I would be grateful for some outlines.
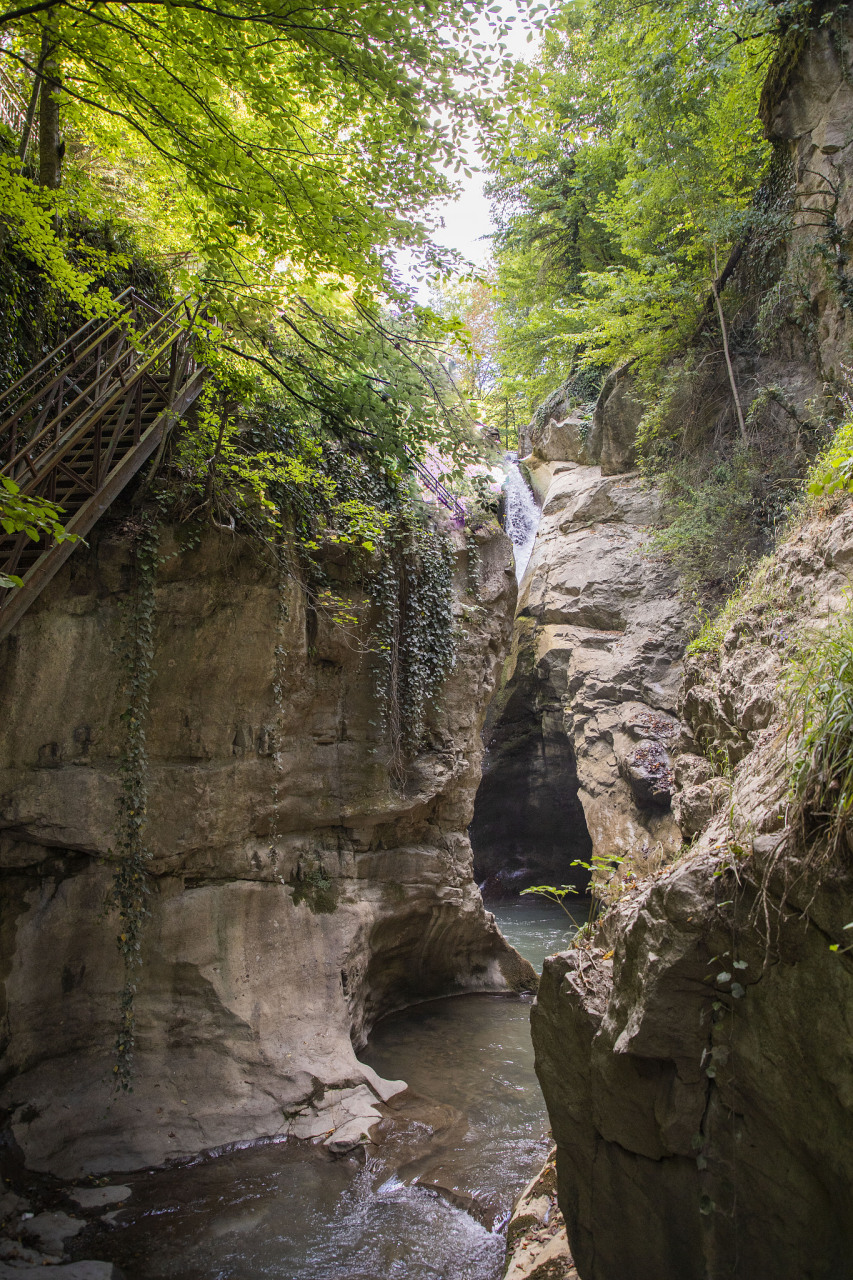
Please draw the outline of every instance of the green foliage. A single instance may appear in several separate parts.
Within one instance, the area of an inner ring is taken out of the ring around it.
[[[520,896],[531,894],[543,897],[547,900],[559,905],[574,926],[577,933],[585,929],[586,922],[581,925],[565,904],[565,898],[571,895],[577,895],[579,891],[576,886],[567,885],[559,886],[538,885],[521,890]]]
[[[339,893],[338,887],[326,873],[320,861],[306,868],[300,863],[290,882],[293,890],[292,900],[295,906],[304,901],[313,914],[331,914],[337,909]]]
[[[853,417],[838,428],[830,444],[818,457],[809,472],[806,482],[806,492],[816,498],[829,497],[840,492],[853,492]],[[852,407],[848,400],[846,407],[849,412]]]
[[[722,606],[706,614],[698,633],[687,646],[686,653],[691,656],[719,654],[725,634],[748,613],[759,609],[764,616],[783,613],[789,604],[788,588],[771,555],[766,555],[753,564],[744,553],[749,533],[755,531],[755,521],[748,511],[742,513],[742,536],[738,541],[737,506],[732,504],[732,524],[726,520],[726,502],[721,498],[719,507],[718,534],[720,547],[727,546],[723,554],[710,537],[703,542],[689,543],[687,555],[705,571],[709,564],[720,564],[725,554],[735,570],[735,587]],[[837,494],[848,492],[853,488],[853,425],[847,421],[837,429],[831,441],[813,462],[802,485],[786,487],[789,497],[776,514],[773,527],[777,528],[783,523],[789,527],[818,502],[834,499]],[[669,528],[654,540],[665,550],[669,539],[675,540]],[[762,472],[761,483],[767,484],[767,474]]]
[[[200,0],[78,8],[61,0],[57,4],[12,6],[3,16],[5,34],[0,56],[26,99],[40,51],[49,43],[58,81],[65,153],[63,185],[57,192],[35,186],[32,164],[7,153],[0,164],[4,258],[14,258],[18,277],[36,277],[52,311],[85,315],[112,308],[110,279],[130,268],[127,227],[144,256],[168,276],[171,289],[203,298],[223,330],[205,354],[229,389],[254,370],[267,398],[274,387],[298,422],[318,439],[373,437],[377,450],[402,464],[406,449],[419,453],[430,442],[464,462],[468,410],[442,369],[445,327],[414,301],[397,267],[402,249],[414,275],[447,273],[456,258],[431,244],[431,205],[453,191],[462,136],[493,124],[509,97],[510,60],[502,43],[507,27],[486,0],[407,1],[385,14],[363,0],[310,6],[233,0],[212,9]],[[227,435],[213,441],[217,473],[257,496],[277,478],[257,457],[246,475]],[[9,346],[40,354],[53,345],[64,322],[40,324],[32,306],[33,322]],[[205,468],[202,446],[212,444],[208,422],[187,471]],[[100,247],[75,229],[79,224],[106,229]],[[30,291],[25,285],[8,311],[8,329]],[[254,387],[235,398],[253,400]]]
[[[719,654],[726,633],[748,612],[760,607],[765,610],[779,608],[784,604],[784,589],[772,572],[774,561],[769,555],[760,561],[726,601],[722,608],[705,618],[698,633],[686,646],[687,656],[714,655]]]
[[[522,890],[522,894],[537,894],[557,903],[567,914],[581,935],[589,937],[596,921],[606,906],[618,898],[621,887],[616,879],[620,868],[626,860],[623,856],[614,853],[606,854],[592,854],[591,860],[576,859],[569,864],[588,872],[590,877],[591,903],[587,921],[580,926],[565,905],[565,897],[578,894],[579,890],[574,886],[535,886]]]
[[[389,532],[388,547],[379,567],[371,573],[367,584],[376,615],[373,643],[375,684],[381,721],[390,749],[391,777],[400,789],[405,784],[406,762],[421,746],[431,709],[449,672],[454,668],[456,658],[452,606],[452,586],[455,555],[450,537],[419,519],[417,511],[408,503],[399,510]]]
[[[737,444],[729,458],[706,459],[704,469],[696,465],[696,458],[675,463],[662,475],[665,527],[651,535],[650,548],[668,558],[680,572],[684,588],[702,598],[728,596],[734,589],[747,567],[772,546],[798,489],[789,473],[790,459],[761,449],[759,443]]]
[[[792,817],[814,849],[825,847],[827,857],[849,856],[853,850],[849,827],[853,813],[853,612],[848,608],[822,631],[813,633],[802,646],[801,653],[788,681],[789,743],[793,754],[790,798]]]
[[[637,357],[646,369],[658,365],[689,342],[703,316],[713,281],[720,274],[733,245],[763,216],[753,203],[770,155],[756,112],[771,37],[766,15],[746,3],[722,8],[699,0],[680,0],[668,6],[566,3],[546,33],[542,58],[528,78],[528,111],[520,120],[507,152],[496,160],[493,187],[499,218],[497,257],[503,376],[515,387],[526,380],[536,399],[570,374],[577,362],[608,365]]]
[[[116,1061],[113,1069],[117,1088],[130,1090],[135,1046],[135,1013],[136,974],[141,964],[141,945],[145,922],[150,913],[146,904],[149,895],[148,866],[150,855],[144,840],[149,786],[149,771],[146,741],[146,726],[153,675],[154,638],[154,591],[158,562],[159,530],[155,519],[147,512],[125,524],[125,532],[131,537],[133,548],[133,582],[130,595],[124,607],[124,626],[118,652],[124,672],[127,704],[120,717],[125,729],[125,745],[119,765],[120,789],[117,826],[117,865],[107,905],[119,912],[119,931],[116,941],[124,963],[125,978],[120,998],[120,1025],[115,1047]]]
[[[38,541],[42,535],[58,542],[77,540],[76,535],[67,534],[61,524],[62,508],[44,498],[22,496],[18,485],[8,477],[0,475],[0,526],[7,535],[22,532],[33,541]],[[0,589],[21,585],[21,579],[15,575],[0,573]]]
[[[216,311],[250,330],[268,322],[293,293],[331,282],[341,293],[368,299],[396,288],[392,254],[406,244],[423,270],[446,261],[430,243],[424,215],[434,198],[450,193],[464,131],[488,125],[511,67],[501,43],[507,27],[484,0],[442,0],[426,5],[409,0],[386,11],[360,0],[309,5],[235,0],[213,7],[198,1],[78,7],[60,0],[46,8],[39,3],[11,6],[0,17],[4,31],[3,60],[26,98],[44,39],[51,47],[66,138],[66,193],[39,196],[42,202],[67,199],[99,216],[106,210],[138,226],[153,252],[170,255],[178,288],[198,287],[212,299]],[[39,253],[49,243],[43,226],[37,233]],[[31,211],[37,198],[18,184]],[[32,216],[21,208],[22,228]]]
[[[93,252],[77,255],[78,261],[74,261],[68,245],[57,234],[55,224],[55,197],[37,187],[22,171],[16,157],[0,156],[0,206],[4,233],[13,240],[18,252],[36,267],[41,276],[62,297],[75,305],[83,316],[118,314],[110,291],[98,282],[107,262],[106,255]],[[126,265],[126,258],[117,258],[117,265]]]

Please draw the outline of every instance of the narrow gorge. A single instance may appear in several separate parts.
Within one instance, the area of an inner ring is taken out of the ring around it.
[[[390,17],[365,6],[105,5],[83,14],[59,0],[5,17],[0,84],[0,358],[0,1280],[649,1280],[853,1280],[853,621],[853,20],[845,5],[627,6],[404,5]],[[490,260],[466,275],[426,224],[451,196],[469,127],[478,131],[493,217]],[[527,62],[506,52],[515,22],[539,42]]]

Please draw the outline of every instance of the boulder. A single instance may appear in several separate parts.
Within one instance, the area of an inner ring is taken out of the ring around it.
[[[73,1217],[63,1212],[42,1212],[23,1223],[22,1232],[28,1238],[34,1240],[41,1250],[48,1253],[61,1255],[64,1251],[65,1242],[78,1234],[86,1225],[86,1220]]]
[[[653,739],[644,739],[622,760],[622,768],[638,806],[644,809],[653,808],[668,809],[671,804],[673,784],[673,772],[671,759],[662,743]]]
[[[81,1187],[69,1189],[67,1193],[68,1197],[84,1210],[100,1209],[126,1201],[132,1195],[131,1188],[125,1185],[104,1185],[102,1186]]]

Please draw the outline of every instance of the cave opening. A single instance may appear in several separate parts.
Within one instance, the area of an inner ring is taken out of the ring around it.
[[[581,895],[589,893],[590,871],[574,862],[590,862],[592,843],[578,791],[579,786],[574,748],[565,731],[561,706],[542,706],[537,697],[529,698],[521,685],[514,690],[498,717],[487,730],[483,776],[476,796],[474,815],[469,831],[474,855],[474,874],[486,901],[518,896],[522,890],[536,884],[573,885]]]

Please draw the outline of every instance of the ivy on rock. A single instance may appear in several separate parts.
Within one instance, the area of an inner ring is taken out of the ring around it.
[[[146,739],[146,729],[154,667],[155,585],[158,562],[159,525],[154,514],[145,511],[125,522],[124,531],[131,539],[133,580],[130,593],[123,607],[123,628],[117,651],[124,674],[125,707],[120,716],[126,737],[119,767],[120,788],[115,851],[117,862],[113,883],[107,897],[107,907],[117,910],[119,919],[118,947],[124,962],[124,981],[120,998],[120,1024],[115,1046],[114,1073],[117,1087],[130,1090],[135,1042],[135,1013],[136,975],[142,960],[141,949],[144,926],[150,913],[146,902],[150,892],[148,870],[150,855],[144,839],[149,789],[149,766]]]

